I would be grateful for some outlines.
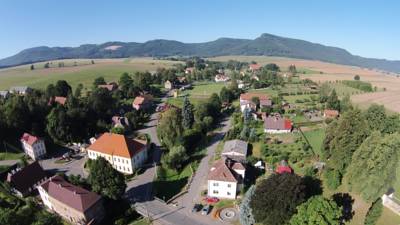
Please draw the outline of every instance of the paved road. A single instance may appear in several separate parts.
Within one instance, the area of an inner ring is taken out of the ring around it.
[[[19,162],[21,160],[1,160],[0,162],[0,166],[11,166]]]
[[[191,211],[193,204],[199,200],[201,188],[205,182],[209,167],[208,163],[211,157],[213,156],[218,143],[223,137],[225,133],[229,128],[231,123],[227,120],[222,122],[222,129],[216,133],[210,145],[207,149],[207,156],[203,158],[200,164],[189,190],[189,192],[179,199],[177,207],[163,203],[152,196],[152,182],[155,175],[156,169],[151,163],[145,172],[137,177],[132,181],[127,184],[127,190],[125,197],[131,201],[135,206],[137,211],[146,216],[150,216],[152,220],[161,224],[172,225],[205,225],[222,224],[222,222],[211,218],[211,216],[203,216],[198,213],[192,213]],[[145,125],[147,127],[137,132],[149,134],[156,147],[153,157],[153,163],[158,163],[161,155],[160,144],[156,132],[156,127],[158,120],[158,113],[152,114],[152,116],[150,121]]]
[[[70,162],[64,163],[55,163],[58,158],[52,158],[41,160],[39,162],[43,168],[44,170],[53,172],[54,173],[60,172],[64,172],[68,175],[80,175],[83,177],[87,177],[87,173],[84,172],[84,164],[87,159],[87,158],[84,153],[80,153],[79,155],[73,156],[76,158],[73,158]]]

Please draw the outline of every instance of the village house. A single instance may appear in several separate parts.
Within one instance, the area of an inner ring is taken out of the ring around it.
[[[254,72],[258,71],[263,67],[261,65],[257,64],[250,64],[249,66],[249,70],[250,72]]]
[[[114,91],[114,90],[118,89],[118,86],[115,82],[111,82],[107,84],[98,85],[98,88],[104,88],[110,91]]]
[[[20,197],[24,197],[29,195],[36,190],[37,186],[38,186],[47,179],[46,173],[42,168],[38,162],[36,161],[22,168],[18,168],[9,172],[7,176],[7,181],[10,185],[12,192]]]
[[[339,112],[336,110],[325,109],[323,113],[323,117],[326,118],[335,118],[339,117]]]
[[[177,80],[179,83],[180,84],[182,85],[187,83],[187,80],[185,76],[180,76],[176,78],[178,79]]]
[[[140,95],[135,98],[132,104],[132,107],[137,110],[145,110],[151,107],[152,105],[152,101],[153,97],[150,95]]]
[[[192,74],[194,72],[195,68],[193,67],[189,67],[185,69],[185,74]]]
[[[112,119],[112,126],[114,127],[118,127],[126,129],[130,127],[128,118],[119,116],[113,116]]]
[[[257,107],[255,103],[253,102],[253,98],[258,98],[260,102],[260,107],[271,107],[272,105],[272,101],[269,97],[268,95],[260,93],[245,93],[240,95],[240,106],[241,112],[245,112],[243,111],[247,108],[253,111],[255,111]]]
[[[16,87],[11,87],[10,90],[11,93],[20,95],[24,95],[29,93],[33,90],[29,87],[25,86],[14,86]]]
[[[59,96],[55,96],[55,97],[50,99],[49,104],[49,105],[53,103],[57,103],[61,105],[65,105],[67,100],[67,98],[65,97]]]
[[[167,80],[166,82],[165,80],[164,87],[165,89],[172,90],[174,87],[174,85],[171,81]]]
[[[282,117],[278,114],[274,114],[276,115],[269,116],[264,119],[264,132],[267,133],[290,133],[292,130],[292,124],[291,120]]]
[[[228,159],[220,159],[213,164],[209,172],[208,177],[208,196],[226,199],[236,199],[237,194],[243,187],[243,183],[245,175],[245,169],[244,165],[238,162],[235,162]]]
[[[108,161],[115,169],[123,173],[128,174],[133,174],[135,169],[139,168],[144,164],[147,159],[148,155],[148,145],[147,140],[136,139],[130,138],[124,135],[109,133],[104,133],[92,144],[87,148],[88,156],[91,159],[97,159],[98,157],[102,157]]]
[[[237,80],[238,87],[239,89],[243,89],[246,87],[246,83],[245,85],[244,81],[241,80]]]
[[[219,74],[215,75],[215,82],[226,82],[230,80],[229,76],[228,76],[224,74]]]
[[[30,134],[26,133],[25,132],[20,140],[25,153],[26,154],[31,158],[34,160],[37,160],[43,158],[46,154],[46,149],[45,145],[44,140]]]
[[[244,141],[236,139],[237,140],[230,140],[225,142],[223,150],[221,154],[222,156],[235,161],[241,162],[245,162],[246,160],[248,148],[248,143]]]
[[[275,172],[279,174],[288,173],[292,173],[293,171],[292,169],[288,164],[286,160],[281,160],[281,161],[277,167]]]
[[[6,90],[7,91],[0,91],[0,97],[6,99],[9,97],[10,93],[10,92]]]
[[[38,188],[41,199],[46,207],[50,210],[56,213],[72,224],[82,225],[87,224],[93,224],[101,221],[105,214],[101,196],[95,193],[69,183],[60,176],[56,175],[43,182]]]

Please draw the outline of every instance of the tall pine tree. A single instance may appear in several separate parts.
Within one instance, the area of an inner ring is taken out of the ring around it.
[[[188,98],[186,97],[185,97],[183,102],[182,115],[182,125],[184,129],[190,129],[192,126],[194,121],[193,106],[190,102]]]

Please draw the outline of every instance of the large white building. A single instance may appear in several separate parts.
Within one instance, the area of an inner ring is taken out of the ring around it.
[[[225,199],[235,199],[238,192],[242,189],[243,185],[243,181],[245,176],[245,168],[242,163],[232,161],[228,159],[221,159],[214,163],[209,172],[208,177],[208,196],[220,198]]]
[[[140,167],[144,164],[147,159],[148,153],[147,154],[148,144],[146,140],[136,139],[129,138],[123,135],[110,133],[104,133],[91,145],[87,149],[88,157],[91,159],[97,159],[97,157],[102,157],[108,161],[115,169],[123,173],[128,174],[133,174],[134,170]]]
[[[24,133],[20,140],[25,153],[31,158],[34,160],[37,160],[44,157],[46,154],[46,149],[45,145],[44,140],[41,139],[37,137],[27,133]]]

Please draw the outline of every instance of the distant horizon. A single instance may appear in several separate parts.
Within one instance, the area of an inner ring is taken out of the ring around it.
[[[287,0],[268,2],[254,0],[251,4],[245,1],[237,1],[233,4],[229,0],[192,2],[180,0],[162,1],[151,0],[144,2],[79,1],[73,0],[58,4],[51,0],[44,0],[39,3],[35,2],[16,0],[4,0],[0,9],[0,25],[5,34],[0,36],[0,58],[5,58],[16,54],[25,49],[41,46],[58,47],[75,47],[85,44],[99,44],[111,41],[132,42],[142,43],[151,40],[159,39],[174,40],[186,43],[198,43],[212,41],[222,37],[246,39],[253,39],[264,33],[308,41],[325,45],[342,48],[355,55],[371,58],[394,60],[400,60],[400,46],[396,38],[400,36],[400,32],[397,28],[400,17],[396,10],[400,7],[400,2],[389,0],[384,3],[378,2],[371,2],[359,0],[349,1],[341,0],[330,2],[312,0],[305,2],[300,2]]]

